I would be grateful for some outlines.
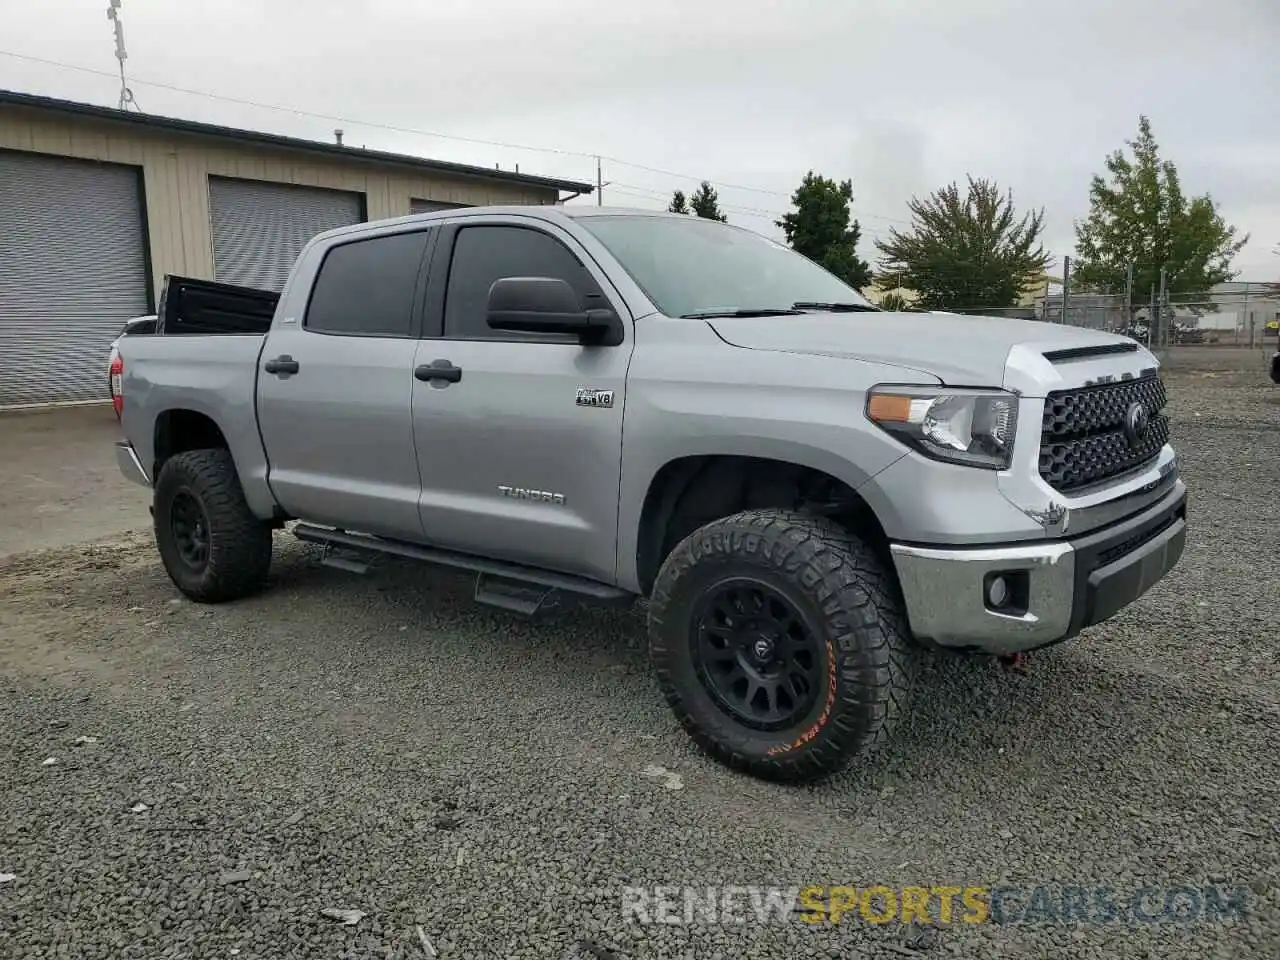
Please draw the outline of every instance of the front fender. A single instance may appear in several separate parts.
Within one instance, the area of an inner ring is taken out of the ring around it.
[[[637,344],[629,373],[625,405],[618,525],[617,574],[619,585],[640,593],[637,556],[644,506],[651,486],[665,466],[681,458],[720,455],[768,459],[810,468],[834,477],[855,490],[905,455],[906,449],[865,419],[866,389],[879,382],[938,384],[938,379],[904,368],[851,359],[738,348],[724,343],[704,323],[650,317],[636,326]]]

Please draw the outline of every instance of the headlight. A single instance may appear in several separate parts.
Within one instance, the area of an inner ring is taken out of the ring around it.
[[[866,413],[869,419],[903,442],[933,459],[984,468],[1002,470],[1010,466],[1017,419],[1017,396],[1003,390],[976,390],[885,386],[869,391]]]

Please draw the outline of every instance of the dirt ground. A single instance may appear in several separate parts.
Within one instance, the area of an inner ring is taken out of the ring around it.
[[[112,443],[122,435],[110,405],[70,407],[0,414],[0,557],[36,550],[68,546],[122,531],[150,526],[148,491],[123,479],[116,465]]]

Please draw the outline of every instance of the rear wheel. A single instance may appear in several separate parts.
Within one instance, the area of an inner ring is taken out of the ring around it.
[[[888,739],[909,692],[915,656],[890,577],[871,549],[830,521],[798,513],[766,510],[745,512],[705,525],[676,546],[661,568],[651,599],[649,617],[650,649],[664,696],[685,728],[702,748],[726,765],[766,779],[799,781],[829,775]]]
[[[155,487],[154,522],[157,544],[166,571],[181,593],[199,602],[214,603],[238,599],[259,590],[266,578],[272,557],[272,533],[270,525],[258,519],[248,508],[230,452],[222,448],[184,452],[171,457],[162,467]]]

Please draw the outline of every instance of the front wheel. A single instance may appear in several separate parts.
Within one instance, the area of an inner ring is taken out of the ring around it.
[[[258,519],[248,508],[230,452],[224,449],[205,449],[180,453],[166,461],[157,478],[154,499],[154,521],[157,544],[166,571],[181,593],[199,602],[214,603],[238,599],[258,590],[267,577],[272,555],[272,533],[270,525]]]
[[[649,607],[650,652],[664,696],[686,730],[704,750],[726,765],[765,779],[799,782],[829,775],[888,739],[909,694],[915,655],[890,576],[869,547],[826,519],[785,511],[749,511],[712,522],[693,533],[674,549],[660,570]]]

